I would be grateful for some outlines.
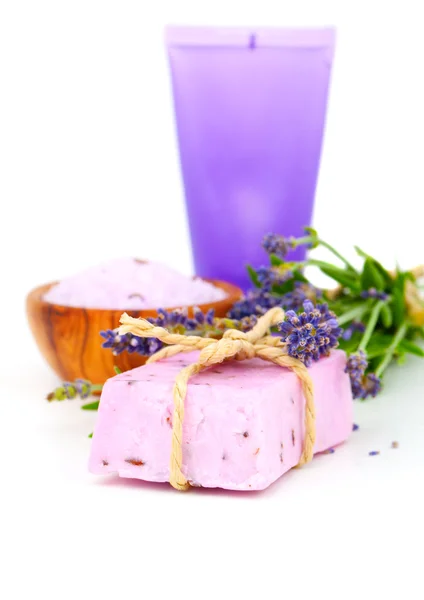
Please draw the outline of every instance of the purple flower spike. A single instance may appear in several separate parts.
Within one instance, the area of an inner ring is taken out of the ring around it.
[[[214,310],[210,309],[205,315],[200,309],[196,307],[193,312],[194,318],[188,318],[187,309],[177,309],[169,311],[159,308],[157,318],[149,317],[148,321],[153,324],[160,326],[179,333],[183,333],[195,330],[207,332],[214,324]],[[114,355],[118,355],[125,351],[131,354],[136,353],[147,356],[150,356],[159,350],[163,347],[163,343],[155,338],[142,338],[131,334],[119,335],[116,330],[107,330],[100,333],[104,340],[102,347],[111,349]]]
[[[263,288],[269,291],[274,285],[278,286],[293,278],[293,272],[289,269],[285,267],[267,267],[261,266],[256,272],[257,278],[262,287]]]
[[[259,316],[264,314],[271,308],[278,306],[282,306],[283,299],[281,297],[274,295],[268,291],[263,289],[255,289],[250,291],[239,301],[234,304],[228,314],[229,318],[239,320],[254,315]]]
[[[317,361],[321,358],[329,355],[331,348],[335,348],[338,344],[338,339],[342,331],[338,324],[335,314],[329,310],[326,304],[315,306],[309,299],[303,303],[304,311],[298,315],[292,310],[286,312],[285,319],[279,326],[282,338],[287,344],[288,354],[302,361],[306,366],[310,366],[313,361]]]
[[[350,355],[347,361],[345,372],[349,373],[353,395],[354,399],[359,398],[364,399],[370,396],[375,397],[381,389],[381,381],[374,373],[365,374],[368,364],[365,353],[360,350],[359,351]]]
[[[304,282],[295,281],[293,291],[286,293],[282,298],[282,306],[287,310],[294,310],[296,311],[302,308],[304,301],[308,299],[314,301],[319,300],[322,296],[322,291],[314,287],[312,284]]]
[[[280,258],[280,259],[284,259],[290,249],[294,247],[294,238],[284,238],[283,236],[269,233],[270,234],[265,235],[262,242],[263,247],[268,254],[273,254]]]
[[[214,323],[215,313],[214,309],[209,309],[206,314],[205,318],[207,325],[212,326],[213,326]]]
[[[352,335],[356,332],[364,333],[365,329],[365,325],[361,322],[353,321],[344,331],[342,335],[342,338],[347,341],[351,339]]]
[[[365,299],[369,298],[373,298],[381,300],[386,300],[389,296],[384,292],[379,291],[375,288],[371,288],[369,289],[361,292],[361,297]]]
[[[83,379],[76,379],[74,383],[78,395],[83,399],[84,399],[88,398],[91,394],[92,393],[91,382],[87,380]]]

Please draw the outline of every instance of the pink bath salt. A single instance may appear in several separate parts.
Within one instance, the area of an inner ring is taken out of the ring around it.
[[[196,375],[189,381],[183,430],[183,472],[192,485],[237,490],[263,490],[298,463],[302,452],[304,433],[304,399],[299,381],[293,372],[258,359],[227,362]],[[177,373],[185,366],[195,361],[199,353],[193,352],[144,366],[108,379],[103,390],[92,445],[89,467],[93,474],[116,473],[120,476],[158,482],[169,482],[169,470],[173,408],[172,389]],[[316,411],[316,438],[314,453],[322,452],[346,440],[352,431],[352,397],[349,378],[344,371],[346,360],[344,352],[337,350],[311,367],[309,371],[313,380]]]
[[[110,261],[86,270],[71,277],[64,279],[54,286],[45,294],[44,301],[65,306],[103,309],[136,310],[197,305],[219,301],[227,296],[223,290],[201,279],[186,276],[160,263],[144,261],[132,258],[125,258]]]

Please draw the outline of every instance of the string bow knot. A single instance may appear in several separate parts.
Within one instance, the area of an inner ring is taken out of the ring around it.
[[[232,359],[240,361],[256,357],[290,369],[296,374],[300,381],[305,399],[305,411],[304,415],[305,431],[304,444],[299,466],[312,459],[315,440],[315,413],[312,380],[306,367],[301,361],[288,355],[286,349],[286,345],[279,337],[270,335],[271,328],[284,320],[284,310],[276,306],[263,315],[249,332],[243,332],[233,329],[226,330],[221,339],[207,338],[197,336],[175,334],[144,319],[131,317],[125,313],[121,316],[119,334],[129,333],[141,337],[155,337],[167,345],[148,359],[149,363],[184,352],[200,350],[198,361],[182,369],[176,379],[173,390],[174,408],[170,468],[170,482],[177,490],[187,490],[189,484],[182,470],[183,456],[182,446],[184,411],[184,406],[189,378],[209,367]]]

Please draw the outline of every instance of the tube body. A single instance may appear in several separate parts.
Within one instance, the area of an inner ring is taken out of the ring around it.
[[[320,159],[335,38],[334,29],[229,29],[168,27],[166,33],[172,81],[177,130],[187,209],[196,274],[203,277],[227,280],[246,289],[250,285],[245,265],[250,264],[256,267],[267,262],[261,243],[262,237],[269,232],[298,237],[311,220]],[[287,258],[296,260],[304,258],[301,250],[296,250]]]

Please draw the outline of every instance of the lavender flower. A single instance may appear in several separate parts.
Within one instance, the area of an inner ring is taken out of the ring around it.
[[[71,399],[75,398],[77,394],[76,389],[73,383],[64,381],[66,382],[63,382],[61,387],[63,391],[63,395],[59,390],[61,388],[56,388],[55,392],[57,391],[58,395],[63,396],[63,399]]]
[[[209,309],[205,315],[198,307],[193,307],[193,319],[187,319],[185,323],[185,327],[188,331],[211,328],[214,326],[214,320],[215,316],[214,309]]]
[[[186,309],[176,309],[171,311],[167,311],[163,309],[158,309],[158,315],[156,318],[150,317],[147,320],[151,323],[166,328],[171,331],[183,334],[188,331],[198,331],[206,333],[214,327],[214,311],[212,308],[205,314],[196,306],[193,311],[193,318],[188,318],[188,313]],[[118,355],[125,351],[132,353],[138,353],[142,355],[150,356],[162,348],[164,344],[155,338],[142,338],[129,333],[122,335],[118,334],[117,330],[109,330],[99,332],[104,339],[102,347],[111,349],[114,355]]]
[[[92,391],[92,385],[90,381],[83,379],[77,378],[74,383],[77,394],[78,395],[83,399],[85,399],[91,395]]]
[[[338,345],[338,338],[341,334],[335,314],[329,310],[326,304],[319,305],[315,307],[311,301],[308,300],[303,303],[304,311],[298,315],[293,311],[288,311],[285,316],[285,320],[279,326],[282,336],[283,341],[287,343],[288,354],[302,361],[306,366],[310,366],[313,361],[318,361],[320,358],[329,354],[330,350]]]
[[[167,311],[163,309],[159,308],[157,312],[159,313],[157,318],[148,317],[148,321],[156,325],[167,328],[172,329],[177,328],[180,326],[185,328],[188,318],[187,313],[187,309],[176,309],[172,311]]]
[[[378,376],[373,373],[369,373],[371,374],[367,374],[363,382],[363,388],[365,393],[366,394],[362,396],[364,399],[369,396],[375,397],[381,390],[382,387],[381,380]]]
[[[260,290],[256,288],[251,290],[239,301],[234,304],[228,314],[229,318],[238,320],[250,316],[261,316],[268,310],[276,306],[280,306],[285,310],[298,310],[303,307],[305,300],[310,300],[315,302],[323,296],[322,291],[316,288],[311,284],[304,282],[295,281],[293,290],[281,296],[273,294],[270,290],[261,288]]]
[[[245,332],[250,331],[256,324],[258,319],[255,315],[251,315],[241,318],[243,319],[232,319],[228,317],[215,319],[215,326],[218,331],[224,331],[228,329],[234,329]]]
[[[295,238],[285,238],[281,235],[269,233],[270,234],[265,235],[262,241],[262,245],[265,250],[268,254],[273,254],[280,258],[280,259],[284,259],[290,249],[294,247]]]
[[[244,332],[250,331],[256,324],[258,319],[255,315],[251,315],[245,317],[240,320],[234,322],[234,328]]]
[[[126,350],[129,354],[136,353],[148,356],[153,354],[163,347],[163,343],[155,338],[144,338],[136,336],[129,333],[122,335],[118,334],[116,330],[106,330],[99,333],[105,340],[102,345],[103,348],[108,348],[112,350],[113,355],[117,356]]]
[[[352,335],[356,332],[364,333],[365,329],[365,325],[363,323],[356,321],[352,321],[350,325],[344,331],[342,335],[342,338],[347,341],[351,339]]]
[[[303,307],[303,303],[307,300],[314,302],[321,298],[322,298],[323,292],[311,284],[305,282],[295,281],[293,291],[286,293],[282,298],[282,306],[287,310],[293,310],[297,311]]]
[[[47,395],[47,401],[54,401],[52,400],[62,401],[68,399],[73,399],[79,395],[83,400],[92,394],[93,387],[90,381],[82,379],[77,379],[73,382],[64,382],[52,392]]]
[[[273,285],[281,285],[293,277],[293,273],[287,266],[283,265],[278,267],[267,267],[261,266],[256,272],[257,278],[263,289],[270,291]]]
[[[278,306],[282,306],[282,298],[266,290],[255,288],[255,289],[248,291],[244,297],[233,305],[227,316],[231,319],[239,320],[253,315],[260,316],[266,313],[271,308]]]
[[[194,307],[193,312],[193,318],[189,318],[187,309],[176,309],[171,311],[167,311],[163,309],[158,309],[158,318],[149,317],[148,321],[156,325],[167,328],[171,331],[180,331],[180,332],[196,330],[213,326],[214,318],[214,309],[210,309],[205,315],[198,307]]]
[[[354,399],[359,398],[364,399],[370,396],[375,397],[381,389],[381,381],[374,373],[365,374],[368,364],[365,353],[361,350],[351,354],[348,358],[345,370],[350,376],[351,386]]]
[[[380,291],[379,291],[375,288],[370,288],[367,290],[362,291],[360,295],[364,299],[373,298],[381,300],[385,300],[388,298],[388,294],[384,292]]]
[[[345,369],[345,372],[349,374],[351,381],[352,387],[352,391],[355,382],[361,382],[364,376],[366,370],[368,366],[368,362],[365,354],[363,351],[359,350],[348,357]]]

